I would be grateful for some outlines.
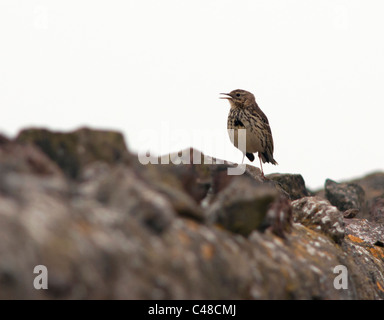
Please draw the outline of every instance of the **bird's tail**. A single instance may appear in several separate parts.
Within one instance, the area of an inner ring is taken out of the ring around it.
[[[261,153],[260,155],[263,163],[270,163],[274,165],[278,165],[277,161],[272,157],[274,156],[267,154],[269,153]]]

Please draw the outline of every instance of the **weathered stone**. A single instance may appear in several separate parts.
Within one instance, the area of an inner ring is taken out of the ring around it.
[[[272,233],[282,238],[286,238],[286,233],[290,233],[292,227],[293,215],[291,203],[289,199],[285,196],[281,196],[275,200],[270,206],[267,212],[265,220],[267,222],[265,223],[266,229],[270,229]]]
[[[365,194],[363,188],[357,184],[351,183],[343,183],[339,184],[334,181],[327,179],[325,183],[325,193],[326,197],[332,205],[336,206],[340,211],[345,211],[351,209],[356,209],[360,211],[364,210],[365,202]]]
[[[270,185],[259,183],[245,176],[234,176],[230,184],[218,194],[215,200],[208,209],[207,217],[209,222],[216,223],[233,232],[248,236],[254,230],[259,230],[265,228],[265,220],[269,206],[277,199],[279,195],[277,190]]]
[[[366,205],[364,209],[360,212],[359,217],[362,218],[371,219],[371,215],[372,209],[375,204],[377,198],[384,197],[384,172],[375,172],[358,179],[352,180],[351,183],[357,184],[363,188],[365,193],[365,197]]]
[[[372,203],[369,214],[369,221],[373,221],[372,222],[384,224],[384,197],[382,196],[380,197],[378,197],[372,200]]]
[[[208,186],[204,189],[198,182],[193,166],[189,165],[159,164],[150,164],[137,168],[137,173],[154,189],[167,197],[174,209],[179,215],[201,220],[205,217],[199,205],[199,203],[208,191]]]
[[[52,161],[43,153],[34,146],[24,146],[4,139],[0,146],[0,170],[7,172],[13,172],[44,175],[48,175],[61,174],[61,172],[57,165]]]
[[[357,209],[349,209],[345,211],[344,212],[343,214],[344,218],[348,219],[355,218],[356,216],[359,212],[359,210]]]
[[[344,229],[343,214],[335,207],[331,205],[328,201],[318,197],[305,197],[292,202],[294,221],[302,224],[314,230],[322,232],[332,238],[335,242],[339,243],[344,237]]]
[[[289,196],[291,200],[296,200],[310,195],[309,191],[306,188],[305,183],[303,177],[299,174],[276,174],[267,175],[267,178],[271,180],[276,181],[280,186]]]
[[[10,141],[7,137],[1,134],[0,135],[0,145],[5,143],[9,143]]]
[[[366,201],[370,204],[372,200],[380,196],[384,196],[384,172],[376,172],[365,176],[365,177],[351,181],[351,183],[354,183],[359,185],[364,189]]]
[[[94,161],[102,161],[109,164],[113,164],[124,161],[128,161],[129,157],[122,133],[111,131],[92,130],[87,128],[83,128],[69,133],[54,132],[44,129],[30,129],[22,130],[16,138],[16,142],[33,144],[37,146],[51,159],[59,166],[68,177],[73,178],[77,178],[84,166]]]
[[[357,273],[362,276],[364,276],[370,280],[373,286],[367,285],[368,290],[372,291],[376,289],[382,296],[384,292],[383,282],[383,272],[376,267],[384,262],[384,225],[369,221],[365,219],[347,219],[345,228],[346,234],[342,247],[344,251],[352,258],[357,268]]]
[[[250,177],[259,182],[264,182],[265,180],[262,176],[261,171],[258,167],[251,165],[245,165],[245,175],[249,176]]]
[[[371,222],[366,219],[349,219],[345,221],[345,227],[346,235],[349,239],[356,240],[353,242],[359,243],[363,243],[363,242],[372,246],[377,242],[384,243],[384,225],[373,222]],[[382,258],[384,259],[384,254]]]
[[[26,201],[26,199],[32,197],[36,191],[48,192],[61,194],[69,192],[68,183],[58,166],[36,147],[30,145],[24,146],[11,141],[4,141],[0,146],[0,194],[16,199],[21,202]]]
[[[0,299],[18,299],[43,298],[42,293],[34,289],[33,284],[34,275],[33,270],[36,265],[40,264],[39,258],[37,253],[38,247],[30,238],[27,230],[21,224],[17,216],[19,213],[11,206],[15,204],[12,200],[4,201],[0,193],[0,289]]]
[[[64,175],[58,166],[33,145],[21,145],[0,137],[0,299],[282,299],[384,299],[384,225],[362,219],[345,219],[346,237],[342,240],[342,213],[323,199],[305,197],[292,202],[296,223],[290,224],[291,204],[274,182],[259,180],[258,168],[247,166],[243,176],[226,177],[226,171],[230,163],[159,166],[148,166],[135,163],[109,162],[97,157],[81,165],[76,181]],[[48,290],[37,290],[33,288],[34,268],[37,264],[47,266],[49,274]],[[348,290],[336,290],[334,267],[344,265],[348,271]],[[246,237],[219,227],[216,221],[219,216],[237,232],[237,227],[232,222],[240,221],[240,230]],[[195,189],[200,182],[206,184],[214,195],[206,207],[200,205],[207,197],[204,190]],[[206,223],[193,216],[200,210],[201,214],[213,213],[214,223]],[[180,214],[190,210],[191,216]]]
[[[238,178],[238,176],[228,174],[228,165],[224,165],[220,165],[210,166],[209,171],[210,169],[211,175],[211,202],[213,201],[218,194],[230,185],[233,180]]]
[[[162,194],[152,188],[147,182],[143,180],[129,168],[120,166],[110,172],[107,178],[101,182],[95,198],[105,205],[124,212],[129,215],[137,217],[145,225],[157,232],[163,232],[170,224],[176,213],[173,209],[171,203],[164,198]]]
[[[239,177],[245,177],[259,184],[263,183],[264,179],[262,178],[260,169],[252,166],[246,165],[242,168],[238,168],[238,165],[231,163],[227,162],[223,164],[210,164],[204,165],[210,173],[210,188],[206,198],[205,197],[203,205],[207,206],[215,201],[218,194],[223,190],[235,179]],[[231,173],[234,172],[229,170],[239,170],[240,172],[243,170],[245,171],[239,175]],[[279,191],[283,192],[282,190]]]

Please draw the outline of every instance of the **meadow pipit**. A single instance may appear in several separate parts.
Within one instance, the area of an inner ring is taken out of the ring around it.
[[[268,119],[256,102],[254,95],[246,90],[237,89],[227,93],[221,93],[227,97],[220,97],[223,99],[228,99],[231,107],[229,113],[227,123],[227,127],[230,138],[235,147],[243,152],[243,162],[245,156],[252,162],[255,158],[253,154],[257,152],[259,157],[262,176],[264,177],[262,163],[271,163],[275,165],[279,163],[274,160],[273,155],[274,147],[272,135]],[[241,149],[241,143],[238,142],[238,129],[245,129],[246,137],[245,150]],[[232,134],[230,129],[234,130]]]

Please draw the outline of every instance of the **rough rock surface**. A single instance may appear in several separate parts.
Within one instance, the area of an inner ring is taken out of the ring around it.
[[[378,197],[373,200],[372,203],[369,214],[369,220],[377,223],[384,224],[384,196],[380,197]]]
[[[212,162],[197,164],[142,165],[135,156],[129,153],[119,133],[84,129],[68,133],[59,133],[38,129],[23,131],[14,141],[0,135],[0,299],[384,299],[384,228],[382,222],[382,205],[378,199],[370,220],[354,218],[344,220],[342,212],[321,197],[308,197],[301,181],[299,189],[295,177],[291,177],[282,185],[273,180],[262,180],[258,168],[246,166],[242,176],[229,176],[228,170],[238,165],[208,157],[192,149],[188,151]],[[37,290],[32,286],[36,275],[33,271],[38,264],[48,268],[48,290]],[[337,289],[334,285],[336,267],[341,265],[348,269],[348,289]]]
[[[376,172],[371,174],[370,174],[362,178],[351,181],[351,183],[354,183],[359,185],[364,189],[365,193],[366,200],[369,201],[379,196],[383,196],[384,194],[384,172]]]
[[[53,132],[43,129],[30,129],[22,130],[16,138],[16,142],[28,144],[33,144],[37,146],[50,158],[59,165],[67,176],[73,178],[77,178],[80,172],[81,168],[90,163],[96,161],[100,161],[111,164],[126,160],[128,159],[128,153],[122,133],[111,131],[92,130],[88,128],[82,128],[70,133]]]
[[[333,206],[326,200],[316,197],[304,197],[304,198],[296,200],[292,203],[294,220],[295,222],[299,222],[304,225],[314,230],[319,231],[331,237],[336,242],[340,242],[344,237],[344,226],[343,215],[337,208]]]
[[[310,192],[306,188],[305,183],[303,177],[299,174],[271,174],[266,176],[269,179],[277,182],[285,192],[287,192],[291,200],[295,200],[299,199],[303,197],[310,196]]]
[[[253,180],[245,176],[236,176],[226,188],[219,193],[215,200],[210,206],[207,211],[207,220],[212,223],[216,223],[231,231],[247,236],[254,230],[263,229],[266,220],[266,216],[268,209],[271,205],[279,196],[278,192],[273,186],[260,183]]]
[[[365,194],[364,190],[360,185],[353,183],[338,183],[332,180],[327,179],[325,183],[325,192],[326,198],[330,201],[332,205],[336,206],[339,210],[343,212],[351,209],[355,209],[362,212],[365,208]]]
[[[365,191],[366,207],[367,209],[364,216],[365,218],[372,219],[372,215],[378,208],[378,199],[383,198],[384,200],[384,172],[376,172],[350,182],[360,185]]]

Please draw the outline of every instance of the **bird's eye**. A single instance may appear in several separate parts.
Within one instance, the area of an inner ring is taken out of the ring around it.
[[[237,93],[236,96],[239,97],[240,97],[240,93]]]

